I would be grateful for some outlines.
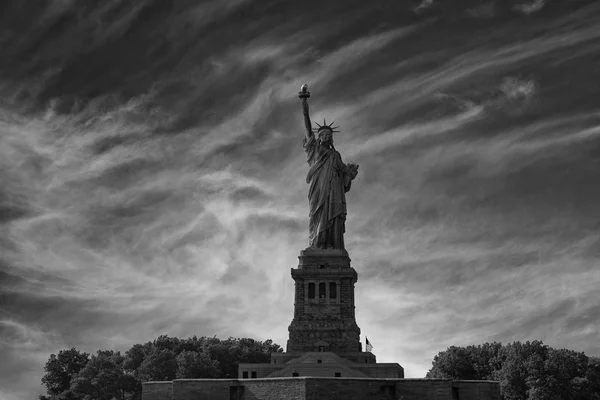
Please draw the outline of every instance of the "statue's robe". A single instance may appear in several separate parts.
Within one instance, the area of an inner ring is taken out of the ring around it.
[[[309,184],[309,191],[308,196],[310,209],[309,218],[309,245],[313,248],[327,248],[344,249],[344,242],[343,235],[345,231],[346,205],[345,192],[350,191],[351,180],[348,174],[348,167],[343,163],[340,155],[334,148],[322,145],[313,134],[309,139],[304,139],[304,148],[307,155],[307,161],[310,167],[305,181]]]

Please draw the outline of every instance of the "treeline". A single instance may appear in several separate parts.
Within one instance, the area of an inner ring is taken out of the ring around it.
[[[426,378],[447,378],[469,380],[493,380],[500,381],[503,400],[600,400],[600,358],[587,356],[583,353],[565,349],[554,349],[538,341],[521,343],[517,342],[505,345],[495,342],[474,346],[460,347],[452,346],[434,357],[432,368],[427,373]]]
[[[48,394],[40,396],[39,400],[139,400],[141,396],[141,381],[165,381],[182,378],[236,378],[239,363],[269,363],[271,352],[281,352],[283,348],[269,340],[262,342],[247,338],[221,340],[215,337],[180,339],[162,335],[152,342],[135,345],[123,354],[110,350],[101,350],[92,356],[74,348],[51,355],[46,365],[42,382]],[[500,380],[503,400],[600,400],[600,358],[587,356],[583,353],[565,349],[554,349],[538,341],[523,343],[519,342],[503,345],[497,342],[463,347],[452,346],[436,355],[426,378],[446,378],[464,380]]]
[[[268,363],[272,352],[281,352],[283,348],[269,340],[262,342],[247,338],[232,338],[221,340],[215,337],[207,337],[180,339],[164,335],[151,342],[135,345],[123,354],[110,350],[100,350],[94,355],[87,354],[74,348],[51,355],[45,366],[45,374],[42,379],[42,384],[46,387],[47,395],[40,395],[39,400],[137,400],[141,398],[141,383],[145,381],[165,381],[182,378],[236,378],[239,363]]]

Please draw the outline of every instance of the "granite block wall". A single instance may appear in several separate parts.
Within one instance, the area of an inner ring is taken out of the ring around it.
[[[283,399],[288,400],[306,400],[306,383],[305,379],[297,378],[289,378],[287,379],[274,379],[266,380],[244,381],[245,391],[243,400],[279,400]]]
[[[499,383],[490,381],[456,381],[440,379],[397,379],[294,377],[286,378],[249,379],[245,380],[233,379],[214,380],[196,379],[184,379],[171,382],[148,382],[143,384],[142,400],[309,400],[396,400],[400,398],[404,400],[453,400],[453,392],[461,400],[500,400]]]
[[[231,386],[240,386],[240,381],[236,380],[222,379],[181,379],[173,381],[173,396],[172,400],[231,400]],[[142,396],[142,400],[146,400],[146,398]]]
[[[477,381],[472,380],[468,381],[454,381],[453,386],[458,389],[459,397],[460,400],[499,400],[501,399],[499,387],[499,383],[494,381]]]
[[[142,396],[143,400],[172,400],[172,389],[173,385],[172,382],[166,381],[168,382],[143,382],[143,391]]]
[[[406,380],[401,383],[397,380],[357,379],[348,378],[326,379],[319,380],[307,378],[306,400],[395,400],[399,398],[406,400],[451,400],[452,384],[451,380]]]
[[[353,365],[352,368],[356,370],[361,372],[367,376],[373,378],[404,378],[404,370],[399,364],[395,363],[380,363],[376,364],[363,364]]]
[[[452,380],[434,379],[406,379],[396,381],[396,398],[403,398],[403,400],[421,400],[425,399],[436,400],[452,400]]]

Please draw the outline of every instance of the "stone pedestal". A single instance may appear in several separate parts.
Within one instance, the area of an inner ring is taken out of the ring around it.
[[[360,330],[355,320],[354,286],[358,279],[356,271],[350,266],[350,259],[347,252],[342,249],[323,250],[310,248],[300,252],[298,268],[291,269],[291,275],[295,282],[295,294],[294,317],[289,327],[289,339],[287,343],[287,352],[302,352],[329,351],[339,353],[361,352]]]

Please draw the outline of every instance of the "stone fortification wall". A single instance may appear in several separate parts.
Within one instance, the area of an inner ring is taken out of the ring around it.
[[[173,398],[170,400],[230,400],[231,387],[240,387],[240,380],[220,379],[181,379],[173,381]],[[142,400],[147,400],[143,397],[142,395]]]
[[[395,363],[379,363],[375,364],[354,364],[352,368],[361,372],[367,376],[373,378],[404,378],[404,370],[399,364]]]
[[[307,400],[342,400],[395,400],[399,398],[406,400],[452,400],[452,382],[448,380],[431,380],[417,379],[413,380],[373,379],[354,379],[350,378],[319,380],[309,378],[307,382]]]
[[[462,400],[500,400],[500,388],[498,382],[486,381],[455,381],[440,379],[403,379],[337,378],[297,377],[293,378],[274,378],[239,380],[222,380],[186,379],[169,382],[144,382],[142,400],[277,400],[281,399],[292,400],[395,400],[399,398],[406,400],[453,400],[457,397]]]
[[[245,389],[243,400],[278,400],[282,399],[291,400],[306,400],[306,383],[304,379],[296,378],[289,378],[282,380],[257,380],[244,383]]]
[[[173,385],[172,382],[166,381],[167,382],[144,382],[143,387],[142,400],[172,400],[172,389]]]
[[[472,380],[468,381],[454,381],[453,386],[457,389],[461,399],[480,399],[499,400],[501,399],[499,387],[499,382],[493,381],[481,381]]]

